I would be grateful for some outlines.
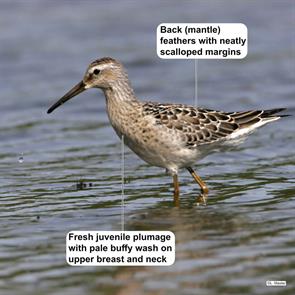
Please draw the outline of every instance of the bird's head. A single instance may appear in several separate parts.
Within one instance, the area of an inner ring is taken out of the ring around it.
[[[99,88],[104,90],[112,88],[118,81],[128,79],[126,74],[121,63],[114,59],[109,57],[106,57],[96,60],[89,65],[83,78],[83,80],[76,85],[70,90],[54,104],[48,109],[47,114],[52,112],[61,105],[75,96],[86,90],[90,88]]]

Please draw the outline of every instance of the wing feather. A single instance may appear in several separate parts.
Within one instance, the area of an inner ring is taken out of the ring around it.
[[[247,128],[254,126],[262,125],[267,122],[274,120],[280,117],[279,115],[273,115],[285,109],[257,110],[253,110],[241,112],[227,112],[217,111],[189,106],[180,104],[161,104],[150,102],[143,104],[143,116],[152,115],[155,119],[155,124],[163,126],[167,128],[175,130],[175,132],[181,133],[183,138],[185,139],[185,145],[190,148],[196,147],[200,145],[211,143],[224,140],[238,130],[247,130]],[[259,122],[263,124],[254,125]]]
[[[185,141],[185,145],[188,147],[195,147],[199,145],[205,144],[224,139],[238,128],[238,126],[230,116],[223,112],[209,110],[183,105],[146,103],[143,107],[144,115],[152,115],[156,120],[156,124],[164,126],[170,129],[174,129],[176,132],[180,132],[184,135]]]

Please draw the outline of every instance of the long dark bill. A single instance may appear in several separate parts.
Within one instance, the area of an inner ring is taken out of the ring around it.
[[[54,104],[48,109],[47,113],[50,113],[70,99],[79,94],[85,90],[85,85],[83,81],[81,81],[76,85],[61,98]]]

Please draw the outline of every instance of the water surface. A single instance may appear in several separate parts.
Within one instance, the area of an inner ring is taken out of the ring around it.
[[[152,1],[142,4],[132,1],[110,2],[76,2],[71,4],[67,1],[4,2],[0,3],[0,96],[0,197],[1,201],[0,222],[0,294],[246,294],[294,294],[295,260],[295,198],[295,180],[294,118],[289,117],[269,125],[255,133],[237,150],[210,156],[194,166],[211,189],[207,206],[196,206],[198,188],[186,171],[181,171],[181,208],[174,208],[171,180],[161,169],[147,165],[126,148],[125,164],[125,230],[172,230],[176,236],[176,263],[170,267],[69,267],[65,260],[65,235],[72,230],[121,230],[121,170],[120,143],[108,122],[103,94],[96,90],[91,90],[69,102],[50,115],[45,114],[48,107],[81,79],[89,62],[101,56],[111,56],[119,59],[125,64],[137,94],[141,99],[194,104],[194,62],[181,60],[161,60],[156,56],[155,33],[158,24],[164,22],[244,22],[249,28],[249,54],[243,61],[198,61],[198,101],[201,106],[229,111],[287,106],[293,113],[295,86],[295,45],[294,28],[295,10],[293,1],[210,1],[210,5],[205,1],[184,2],[180,5],[178,1]],[[275,289],[264,286],[267,280],[287,280],[287,287]],[[84,188],[76,185],[81,181],[93,184]]]

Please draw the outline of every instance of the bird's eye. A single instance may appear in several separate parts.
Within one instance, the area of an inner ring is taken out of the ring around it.
[[[93,73],[94,75],[98,75],[100,72],[100,70],[96,69],[94,69]]]

